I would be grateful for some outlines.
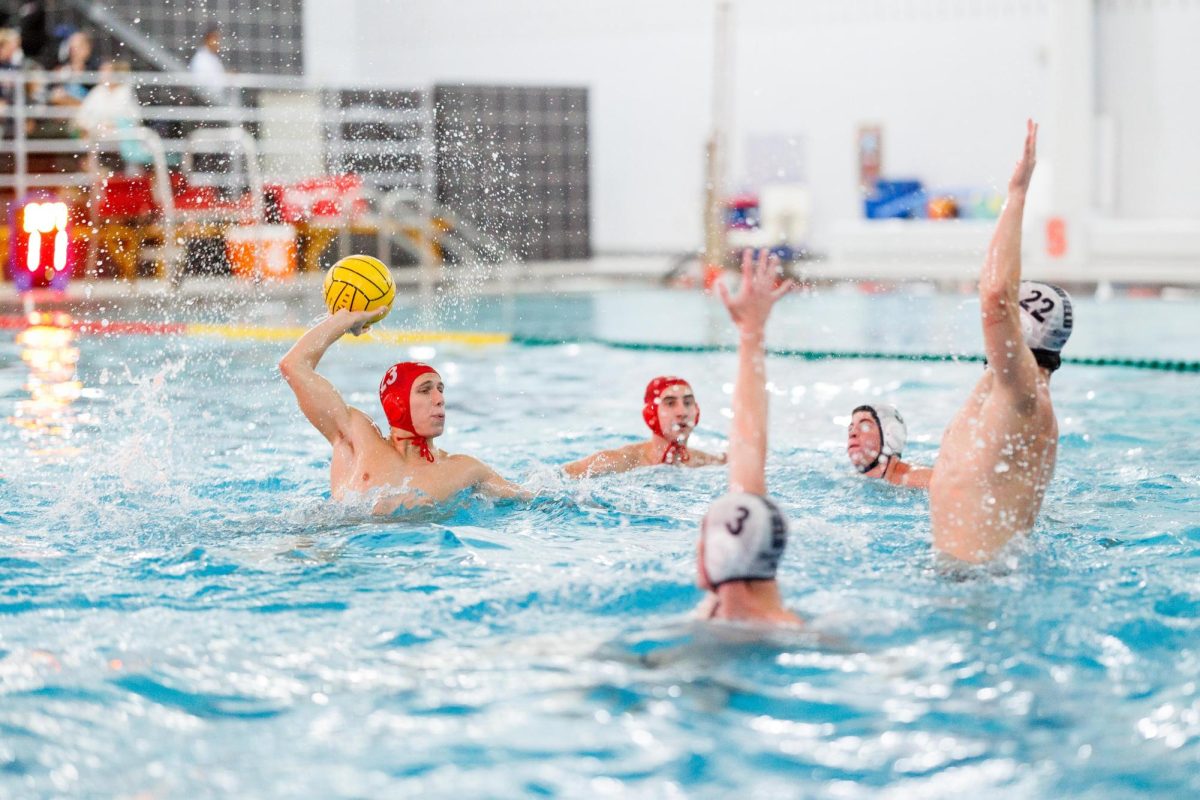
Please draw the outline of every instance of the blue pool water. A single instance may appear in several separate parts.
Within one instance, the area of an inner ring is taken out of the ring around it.
[[[38,357],[6,331],[0,340],[0,608],[0,797],[712,796],[732,789],[751,797],[1065,797],[1191,797],[1200,792],[1200,427],[1194,411],[1200,375],[1094,367],[1066,367],[1053,381],[1062,437],[1058,472],[1032,540],[1001,573],[958,582],[940,576],[929,549],[926,497],[857,480],[843,457],[848,410],[865,398],[889,398],[907,414],[913,461],[931,463],[944,426],[979,374],[978,363],[771,359],[771,490],[792,519],[792,539],[779,576],[787,603],[810,622],[809,633],[751,640],[725,629],[693,625],[695,527],[708,502],[724,490],[724,470],[654,470],[570,484],[555,467],[598,448],[642,437],[638,400],[648,377],[668,371],[691,379],[704,413],[697,447],[721,450],[727,430],[733,355],[622,350],[595,344],[493,348],[334,346],[322,368],[350,401],[382,420],[374,389],[389,363],[411,355],[436,362],[448,383],[448,450],[473,453],[538,493],[532,504],[495,504],[469,497],[447,510],[383,521],[328,501],[328,445],[304,421],[274,367],[286,344],[197,337],[84,337],[59,348],[78,347],[78,398],[38,417],[28,403]],[[535,335],[685,343],[731,341],[718,307],[695,295],[642,292],[399,306],[390,323],[509,330]],[[824,294],[786,299],[771,330],[772,346],[977,353],[979,337],[969,298]],[[1070,354],[1192,358],[1200,324],[1196,304],[1081,301]],[[313,307],[266,303],[250,308],[79,307],[77,315],[120,318],[209,317],[299,325],[316,315]]]

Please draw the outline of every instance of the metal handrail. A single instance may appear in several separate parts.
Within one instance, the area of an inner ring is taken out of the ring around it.
[[[189,144],[208,142],[233,144],[241,148],[246,163],[247,181],[249,188],[254,221],[257,223],[265,221],[263,193],[264,183],[260,169],[257,142],[242,128],[214,128],[197,130],[189,134]],[[189,147],[185,152],[185,172],[193,173],[191,156],[196,152],[204,152],[203,148]]]
[[[408,216],[403,216],[399,213],[402,196],[410,193],[394,191],[382,197],[378,202],[377,213],[380,219],[376,236],[377,256],[386,262],[390,260],[390,244],[397,243],[404,251],[417,260],[419,265],[425,266],[430,260],[430,251],[411,242],[401,229],[406,222],[411,224],[414,220]],[[415,221],[420,228],[428,228],[428,219],[417,218]],[[401,235],[397,236],[398,231]]]
[[[138,112],[144,119],[156,121],[235,122],[260,123],[268,120],[258,108],[224,108],[202,105],[172,106],[141,105]],[[367,122],[414,122],[422,118],[421,112],[409,109],[390,110],[376,109],[347,109],[344,113],[336,109],[324,109],[318,121],[324,123]],[[29,115],[37,118],[69,121],[75,118],[78,109],[45,104],[25,107],[36,109],[36,114]],[[0,118],[12,117],[16,109],[16,103],[10,109],[0,109]]]
[[[393,191],[384,196],[380,204],[379,215],[401,221],[440,218],[447,220],[455,232],[465,241],[466,245],[445,237],[439,238],[439,243],[462,261],[482,255],[499,263],[512,263],[518,260],[502,242],[462,219],[447,207],[430,198],[426,199],[410,191]],[[426,205],[426,209],[418,209],[417,213],[403,217],[396,212],[404,205],[415,205],[419,203]]]
[[[0,188],[13,188],[22,195],[31,187],[57,185],[43,176],[28,174],[28,157],[31,153],[86,154],[88,143],[30,136],[26,129],[29,120],[65,123],[75,118],[78,108],[29,103],[28,88],[36,86],[46,87],[62,84],[96,84],[108,82],[169,92],[173,88],[187,89],[188,97],[173,98],[191,103],[176,105],[151,102],[138,104],[138,118],[144,123],[180,124],[186,127],[217,125],[223,127],[263,124],[274,120],[271,109],[240,106],[242,91],[319,91],[325,93],[315,122],[323,133],[321,144],[326,162],[332,164],[351,153],[413,155],[422,155],[418,168],[402,170],[377,170],[363,175],[393,187],[398,182],[418,184],[432,192],[428,162],[432,156],[432,112],[427,91],[420,91],[423,100],[419,105],[401,108],[341,108],[330,102],[335,96],[329,92],[367,90],[361,86],[315,86],[303,77],[250,74],[229,74],[224,82],[232,91],[232,103],[213,105],[193,101],[197,96],[191,89],[207,86],[205,79],[188,73],[137,72],[133,73],[104,73],[93,71],[64,74],[45,72],[29,73],[0,69],[0,87],[11,86],[13,104],[0,110],[0,121],[12,120],[13,133],[11,141],[0,141],[0,154],[13,154],[16,162],[13,174],[0,174]],[[399,139],[380,142],[349,142],[344,126],[357,123],[382,122],[401,130],[416,123],[414,140]],[[293,140],[277,134],[265,149],[273,154],[293,152],[288,143],[295,140],[301,148],[305,139]],[[80,179],[64,178],[60,185],[80,185]]]
[[[185,167],[193,164],[190,154],[203,151],[241,149],[256,222],[265,220],[263,184],[273,176],[264,175],[261,154],[284,155],[279,169],[286,169],[286,154],[319,148],[327,166],[334,168],[348,154],[420,156],[400,170],[385,162],[365,174],[364,193],[379,200],[373,203],[380,252],[394,243],[414,256],[421,266],[421,287],[430,288],[442,279],[434,242],[449,256],[465,263],[477,260],[515,262],[515,256],[501,243],[435,201],[435,149],[432,136],[432,92],[421,90],[399,108],[367,107],[340,108],[342,90],[372,92],[371,87],[316,87],[302,77],[230,74],[226,81],[233,103],[212,105],[196,102],[196,92],[173,93],[171,89],[207,86],[205,79],[186,73],[21,73],[0,71],[0,87],[12,85],[13,106],[0,110],[0,121],[13,119],[13,139],[0,142],[0,156],[11,154],[16,163],[12,174],[0,174],[0,190],[12,187],[21,196],[31,187],[86,186],[95,182],[95,157],[81,173],[29,174],[30,154],[84,155],[119,141],[139,140],[153,153],[155,198],[162,207],[170,250],[166,254],[171,280],[178,284],[182,271],[176,255],[178,225],[184,213],[175,208],[168,175],[164,184],[167,154],[183,153]],[[29,137],[26,124],[31,120],[70,121],[78,109],[51,105],[29,105],[26,89],[57,84],[102,84],[123,83],[156,91],[151,101],[140,103],[137,110],[144,134],[127,130],[95,137],[68,140]],[[260,144],[248,126],[278,120],[270,106],[255,107],[257,91],[315,91],[313,108],[317,139],[294,136],[285,128]],[[393,139],[363,142],[350,140],[351,124],[381,122],[393,128]],[[143,125],[180,125],[180,138],[161,139]],[[351,218],[341,217],[340,249],[348,248]],[[447,219],[453,231],[444,234],[433,229],[433,219]],[[426,232],[420,241],[413,241],[409,234],[413,228]],[[163,100],[190,102],[184,105],[154,104]],[[247,91],[250,107],[236,105]],[[241,184],[241,175],[230,175],[230,182]]]

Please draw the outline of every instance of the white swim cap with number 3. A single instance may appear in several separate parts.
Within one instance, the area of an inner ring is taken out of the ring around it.
[[[787,521],[775,503],[761,496],[748,493],[729,493],[714,501],[703,519],[701,534],[704,544],[704,569],[710,582],[715,586],[731,581],[774,578],[787,541]]]

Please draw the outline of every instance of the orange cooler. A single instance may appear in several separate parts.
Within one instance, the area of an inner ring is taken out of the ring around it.
[[[292,225],[277,224],[273,225],[250,225],[231,228],[226,234],[226,251],[233,275],[249,279],[286,279],[293,276],[297,269],[297,246],[295,229]]]

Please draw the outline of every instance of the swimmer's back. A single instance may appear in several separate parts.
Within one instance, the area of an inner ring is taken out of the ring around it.
[[[1039,374],[1033,396],[1012,397],[1012,389],[995,380],[990,370],[981,377],[972,394],[946,430],[930,484],[930,494],[933,540],[938,550],[968,563],[991,557],[1014,536],[1028,533],[1032,528],[1055,466],[1058,432],[1047,380]]]

